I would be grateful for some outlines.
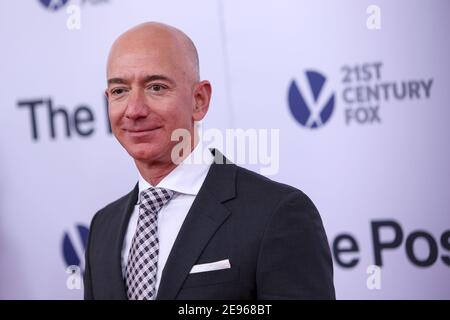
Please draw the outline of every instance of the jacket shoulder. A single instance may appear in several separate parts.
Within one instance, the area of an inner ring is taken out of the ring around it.
[[[294,193],[298,193],[306,196],[302,191],[292,186],[272,180],[262,175],[239,166],[237,166],[237,186],[241,188],[252,190],[256,193],[262,193],[260,192],[268,193],[274,197],[282,197],[288,194]]]
[[[236,186],[237,202],[246,207],[248,211],[261,216],[269,215],[278,210],[281,206],[290,205],[298,207],[300,214],[302,208],[308,207],[308,211],[318,211],[313,202],[302,190],[292,186],[272,180],[259,174],[241,167],[237,166],[236,179]]]

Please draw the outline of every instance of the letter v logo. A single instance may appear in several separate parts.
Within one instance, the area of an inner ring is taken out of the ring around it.
[[[289,88],[288,99],[290,110],[294,118],[302,125],[308,128],[318,128],[324,125],[330,118],[334,109],[335,97],[334,93],[330,91],[327,85],[326,79],[321,73],[313,71],[306,71],[303,77],[292,81]]]

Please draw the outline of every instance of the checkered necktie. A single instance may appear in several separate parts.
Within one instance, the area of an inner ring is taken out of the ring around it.
[[[154,299],[157,271],[157,266],[159,249],[159,245],[157,225],[158,213],[163,206],[172,198],[175,192],[165,189],[152,187],[141,192],[140,197],[139,214],[137,228],[133,238],[126,269],[126,279],[127,295],[129,300],[150,300]]]

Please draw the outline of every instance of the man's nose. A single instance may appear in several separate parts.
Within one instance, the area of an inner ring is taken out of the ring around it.
[[[149,108],[146,102],[145,95],[143,91],[143,90],[136,89],[131,91],[131,93],[128,100],[127,108],[125,113],[125,117],[126,117],[133,120],[147,116],[149,112]]]

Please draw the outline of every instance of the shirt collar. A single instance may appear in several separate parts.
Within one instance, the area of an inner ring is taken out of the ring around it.
[[[174,169],[155,186],[153,186],[143,178],[141,174],[138,171],[139,177],[139,195],[142,191],[152,187],[157,187],[167,189],[169,189],[178,193],[192,195],[197,195],[207,175],[209,168],[212,163],[214,158],[209,149],[205,150],[203,145],[200,141],[192,152]]]

